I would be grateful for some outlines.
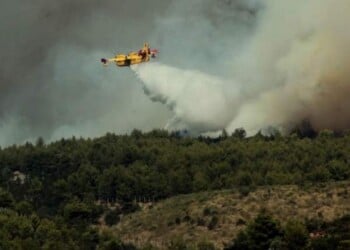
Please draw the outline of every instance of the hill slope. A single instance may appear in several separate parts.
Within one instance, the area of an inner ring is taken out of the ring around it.
[[[163,248],[172,240],[180,237],[189,243],[193,243],[205,240],[213,243],[220,248],[232,241],[238,232],[245,227],[245,224],[255,217],[261,209],[267,209],[272,215],[283,223],[290,218],[303,220],[317,218],[327,221],[333,220],[350,212],[350,182],[337,182],[310,187],[284,186],[262,187],[248,194],[243,194],[236,190],[229,190],[214,192],[205,192],[187,195],[181,195],[153,204],[144,204],[142,210],[123,217],[118,225],[106,229],[121,237],[124,241],[131,242],[139,246],[143,246],[148,243]]]

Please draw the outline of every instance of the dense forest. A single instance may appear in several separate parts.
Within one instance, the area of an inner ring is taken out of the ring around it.
[[[106,210],[108,204],[118,202],[118,210],[108,216],[109,220],[115,221],[117,216],[138,210],[137,202],[156,201],[176,195],[204,191],[238,188],[244,193],[258,186],[291,184],[304,185],[333,181],[350,180],[350,133],[336,133],[326,130],[311,136],[304,136],[297,132],[287,136],[282,136],[276,132],[266,137],[260,133],[247,139],[244,129],[237,129],[231,136],[224,131],[219,138],[200,137],[196,138],[185,136],[181,133],[156,130],[146,133],[136,130],[129,135],[117,135],[109,133],[100,138],[92,139],[74,138],[61,140],[47,144],[40,137],[35,144],[14,145],[0,150],[0,249],[134,249],[132,245],[124,244],[110,235],[100,234],[96,228],[92,227]]]

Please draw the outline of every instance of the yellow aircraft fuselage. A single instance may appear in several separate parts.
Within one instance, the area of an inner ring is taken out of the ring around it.
[[[139,53],[133,52],[132,52],[127,55],[122,54],[118,54],[116,55],[114,60],[117,66],[121,66],[119,67],[125,66],[129,66],[134,64],[138,64],[140,63],[149,61],[150,59],[149,55],[146,54],[146,56],[139,55]]]
[[[155,52],[151,52],[151,50],[148,44],[149,43],[145,43],[142,49],[141,49],[137,52],[131,52],[127,55],[123,54],[116,54],[114,58],[106,59],[101,59],[102,62],[105,66],[109,63],[114,62],[118,67],[129,66],[135,64],[139,64],[141,63],[150,61],[150,58],[155,56]]]

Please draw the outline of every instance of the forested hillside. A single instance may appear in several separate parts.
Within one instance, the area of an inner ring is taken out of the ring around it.
[[[330,131],[323,131],[312,138],[302,137],[297,133],[284,137],[277,133],[272,136],[264,136],[259,133],[253,137],[245,138],[245,130],[239,129],[229,136],[224,132],[221,137],[215,139],[204,137],[194,138],[159,130],[143,133],[136,130],[129,135],[121,135],[107,134],[101,138],[91,139],[74,138],[61,140],[46,145],[41,138],[35,144],[15,145],[0,150],[0,202],[1,210],[0,219],[6,227],[1,228],[0,243],[11,247],[31,244],[52,249],[52,245],[60,239],[62,245],[57,245],[58,249],[80,248],[83,244],[85,249],[108,249],[109,244],[122,245],[109,235],[100,235],[88,225],[96,224],[98,219],[107,209],[106,202],[118,202],[121,214],[130,213],[138,209],[137,202],[157,201],[173,196],[204,191],[238,188],[242,194],[247,193],[259,186],[294,184],[302,186],[333,181],[342,181],[350,179],[350,133],[336,134]]]

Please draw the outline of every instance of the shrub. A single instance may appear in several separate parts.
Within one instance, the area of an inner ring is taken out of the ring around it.
[[[246,224],[246,221],[244,219],[240,218],[239,218],[236,223],[237,226],[244,225]]]
[[[252,190],[252,188],[248,186],[240,186],[238,189],[238,190],[240,194],[241,198],[244,197],[248,196],[249,194]]]
[[[124,214],[132,213],[137,211],[140,210],[140,206],[135,202],[125,202],[122,207],[121,213],[122,212]]]
[[[215,247],[213,243],[205,241],[201,241],[203,242],[199,242],[197,245],[197,249],[200,250],[215,250]]]
[[[181,222],[181,219],[178,217],[175,218],[175,222],[178,226]]]
[[[105,223],[109,226],[111,226],[117,224],[120,220],[119,213],[117,211],[111,210],[113,211],[110,211],[106,214],[105,219]]]
[[[203,210],[203,215],[206,216],[213,215],[217,214],[217,210],[215,208],[209,207],[205,207]]]
[[[205,220],[202,218],[198,218],[197,221],[197,226],[205,226]]]
[[[12,194],[8,192],[1,188],[0,189],[0,207],[7,208],[11,208],[13,205],[14,200]]]
[[[219,219],[217,216],[213,216],[211,220],[208,225],[208,229],[211,230],[212,230],[217,226]]]
[[[296,250],[301,249],[306,246],[308,238],[308,232],[304,224],[298,221],[297,221],[292,220],[288,221],[285,227],[284,234],[285,241],[287,242],[289,249],[293,250],[295,249]]]

